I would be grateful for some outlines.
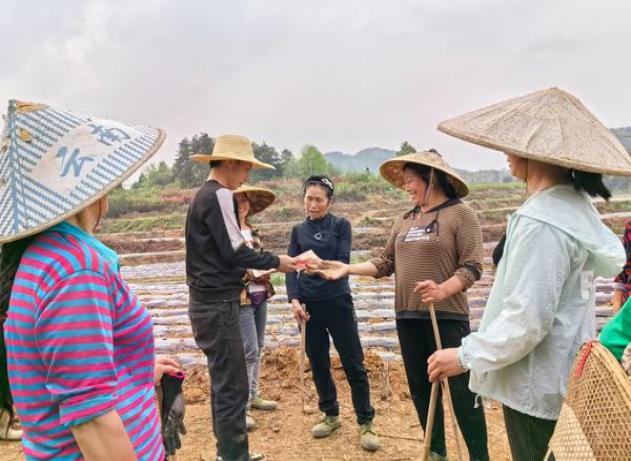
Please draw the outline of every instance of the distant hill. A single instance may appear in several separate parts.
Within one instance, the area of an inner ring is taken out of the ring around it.
[[[323,154],[326,158],[334,167],[342,172],[365,172],[367,167],[371,173],[378,174],[379,166],[386,160],[396,155],[397,151],[375,147],[360,150],[360,151],[353,155],[337,151],[330,152]],[[465,181],[473,183],[476,182],[504,182],[512,180],[508,169],[492,170],[494,169],[473,171],[457,169]],[[628,152],[631,154],[631,127],[625,127],[621,128],[616,128],[611,130],[614,134],[621,142]]]
[[[611,130],[614,134],[620,141],[629,153],[631,154],[631,127],[625,127],[621,128],[616,128]]]
[[[337,151],[329,152],[324,154],[328,161],[337,169],[343,172],[363,172],[368,168],[372,174],[378,174],[379,166],[386,160],[391,158],[396,155],[396,151],[392,150],[374,147],[364,149],[353,155]],[[507,177],[510,179],[510,175],[507,169],[497,170],[482,170],[474,172],[458,169],[458,171],[466,182],[500,182],[505,181]]]
[[[386,160],[393,157],[397,151],[374,147],[361,150],[353,155],[337,151],[325,153],[324,156],[334,167],[343,172],[363,172],[368,168],[371,173],[377,174],[380,165]]]
[[[460,169],[455,169],[467,183],[478,183],[482,182],[487,183],[512,182],[514,179],[510,174],[509,170],[505,168],[500,170],[491,169],[472,171]]]

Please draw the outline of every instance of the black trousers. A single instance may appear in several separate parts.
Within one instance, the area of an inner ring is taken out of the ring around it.
[[[238,300],[219,302],[202,302],[189,300],[189,315],[195,340],[198,346],[206,354],[210,378],[211,408],[213,429],[217,442],[218,454],[225,461],[248,461],[249,455],[245,416],[249,390],[244,352],[240,329],[240,306]]]
[[[329,339],[329,333],[339,355],[351,390],[352,400],[356,415],[358,424],[362,424],[372,420],[374,416],[374,410],[370,402],[370,391],[367,373],[363,363],[364,358],[361,344],[359,338],[356,318],[351,295],[345,295],[319,302],[307,302],[306,307],[310,317],[306,325],[306,351],[310,361],[314,381],[319,397],[319,409],[328,416],[339,416],[339,405],[334,381],[330,370]]]
[[[543,461],[548,450],[548,444],[556,426],[556,420],[547,420],[528,415],[517,411],[503,405],[504,419],[513,461]],[[550,461],[555,458],[551,457]]]
[[[396,323],[399,340],[411,396],[423,428],[427,426],[427,422],[431,390],[431,384],[428,379],[427,360],[436,349],[432,325],[430,319],[398,319]],[[468,389],[469,373],[449,378],[451,396],[457,420],[468,448],[471,460],[488,460],[487,435],[483,405],[475,409],[475,395]],[[460,347],[462,337],[470,333],[469,322],[459,320],[438,320],[439,329],[443,348]],[[436,407],[433,430],[431,436],[431,451],[446,456],[446,449],[444,425],[444,415],[440,392]]]

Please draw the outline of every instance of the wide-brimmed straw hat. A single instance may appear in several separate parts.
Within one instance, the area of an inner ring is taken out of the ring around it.
[[[275,168],[271,165],[260,161],[255,158],[251,141],[245,137],[237,135],[222,135],[217,138],[215,142],[212,154],[203,154],[199,153],[191,156],[191,159],[197,162],[208,164],[209,162],[217,160],[227,160],[231,159],[251,163],[254,168],[271,169]]]
[[[440,123],[438,129],[448,134],[473,143],[518,156],[580,171],[617,175],[631,175],[631,158],[619,141],[576,97],[557,88],[551,88],[501,102]]]
[[[250,202],[250,210],[249,215],[253,215],[262,211],[268,207],[274,202],[275,198],[274,192],[266,188],[248,185],[243,185],[234,191],[234,194],[244,193]]]
[[[0,140],[0,243],[16,240],[42,231],[74,215],[112,190],[127,178],[152,156],[164,142],[165,134],[162,130],[139,125],[128,125],[120,122],[83,115],[45,105],[11,100]]]
[[[445,173],[448,181],[454,188],[459,198],[465,197],[469,192],[468,186],[459,174],[450,166],[446,162],[438,152],[433,150],[409,154],[393,158],[386,161],[380,166],[380,172],[383,177],[397,188],[405,189],[405,182],[403,176],[405,163],[415,163],[439,170]]]

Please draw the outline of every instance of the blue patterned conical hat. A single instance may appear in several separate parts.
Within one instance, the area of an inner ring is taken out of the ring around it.
[[[11,100],[0,142],[0,243],[15,240],[41,231],[73,215],[105,195],[127,178],[153,155],[164,141],[165,134],[163,130],[137,125],[129,125],[115,121],[78,114],[44,105]]]

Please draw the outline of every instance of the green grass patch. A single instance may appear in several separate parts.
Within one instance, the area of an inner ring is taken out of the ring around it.
[[[515,182],[501,183],[492,183],[488,182],[472,183],[468,184],[471,192],[488,191],[504,191],[525,190],[525,184],[519,181],[513,181]]]
[[[117,233],[140,232],[159,230],[183,228],[185,221],[185,214],[181,213],[172,213],[171,214],[143,217],[111,219],[105,219],[101,227],[100,233]]]
[[[270,279],[271,283],[276,287],[284,287],[285,285],[285,273],[275,272],[271,274]]]
[[[141,189],[116,189],[108,195],[109,206],[108,215],[109,218],[116,218],[133,213],[147,213],[151,212],[172,213],[185,207],[183,200],[172,200],[168,197],[164,196],[164,190],[153,188]]]

